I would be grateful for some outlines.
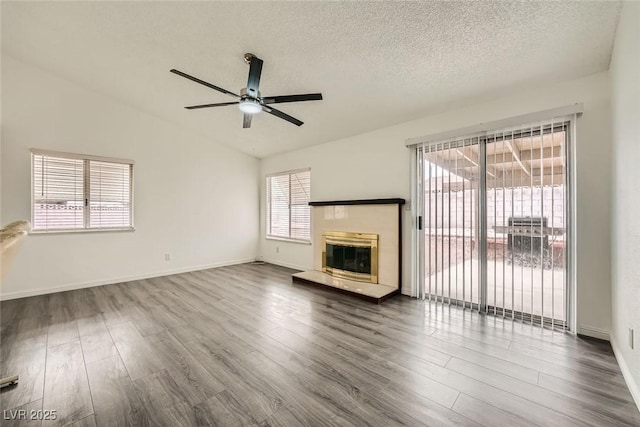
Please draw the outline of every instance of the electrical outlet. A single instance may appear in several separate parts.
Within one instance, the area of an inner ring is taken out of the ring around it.
[[[634,330],[631,328],[629,328],[629,345],[632,350],[634,347]]]
[[[280,248],[278,247],[275,248],[276,253],[280,253]]]
[[[165,261],[169,261],[171,260],[171,256],[170,253],[165,253],[164,256]]]

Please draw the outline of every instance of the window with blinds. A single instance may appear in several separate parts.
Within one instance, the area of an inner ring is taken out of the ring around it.
[[[283,238],[308,242],[310,241],[310,169],[270,175],[266,178],[267,196],[267,237]]]
[[[133,228],[133,161],[116,159],[109,159],[83,155],[32,150],[32,225],[34,231],[51,231],[116,230]]]

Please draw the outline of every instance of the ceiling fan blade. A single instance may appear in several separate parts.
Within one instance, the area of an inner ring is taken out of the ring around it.
[[[289,102],[311,101],[322,100],[323,98],[321,93],[314,93],[312,94],[286,95],[282,96],[275,96],[263,97],[262,100],[264,104],[284,103]]]
[[[244,113],[243,122],[243,128],[249,128],[251,127],[252,115],[253,114]]]
[[[227,90],[219,87],[187,74],[175,69],[171,69],[170,72],[205,86],[231,96],[235,98],[241,98],[234,93]]]
[[[262,60],[254,56],[250,60],[250,69],[248,78],[247,89],[247,94],[254,98],[258,98],[258,91],[260,80],[263,62]]]
[[[263,111],[285,120],[298,126],[302,126],[303,122],[285,113],[274,108],[268,107],[264,107]]]
[[[213,107],[225,106],[239,104],[239,102],[234,102],[218,103],[188,106],[184,108],[189,110],[193,109],[197,109]]]

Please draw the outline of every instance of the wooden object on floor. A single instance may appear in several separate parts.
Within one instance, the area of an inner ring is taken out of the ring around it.
[[[31,230],[31,226],[29,222],[24,220],[20,220],[7,224],[4,228],[0,229],[0,258],[1,262],[0,269],[0,280],[1,282],[13,262],[18,251],[25,238]]]
[[[3,279],[13,261],[19,248],[31,229],[31,225],[28,221],[23,220],[10,223],[0,230],[0,283]],[[17,385],[19,379],[19,375],[11,375],[0,379],[0,388]]]
[[[3,378],[0,379],[0,388],[2,387],[14,385],[19,381],[19,376],[17,375],[14,375]]]

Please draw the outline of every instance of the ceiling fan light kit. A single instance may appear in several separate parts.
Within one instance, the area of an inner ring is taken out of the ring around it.
[[[252,114],[258,113],[262,111],[263,110],[263,106],[257,100],[249,99],[245,99],[239,103],[239,108],[243,113]]]
[[[262,97],[258,89],[262,70],[263,61],[253,54],[247,52],[244,56],[245,62],[250,66],[247,87],[242,89],[239,95],[175,69],[170,70],[170,72],[235,98],[235,102],[218,103],[189,106],[184,107],[189,110],[232,105],[238,105],[239,109],[244,113],[243,122],[243,128],[249,128],[251,125],[251,119],[252,115],[263,111],[298,126],[302,126],[303,122],[281,111],[267,105],[279,103],[322,100],[322,93]]]

